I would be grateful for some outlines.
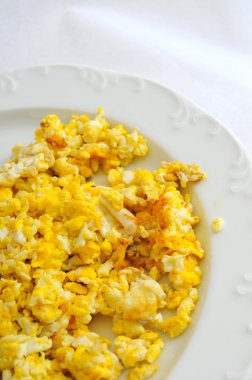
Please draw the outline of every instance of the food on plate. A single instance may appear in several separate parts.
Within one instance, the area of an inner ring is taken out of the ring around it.
[[[213,232],[217,233],[218,232],[222,230],[224,226],[224,221],[222,217],[218,217],[212,220],[212,228]]]
[[[125,368],[129,370],[127,380],[145,379],[152,376],[158,368],[156,361],[165,343],[159,334],[164,331],[170,339],[180,335],[188,326],[198,298],[197,288],[201,280],[200,260],[204,257],[204,252],[194,232],[194,226],[200,221],[194,214],[189,194],[180,191],[190,182],[197,182],[206,177],[196,165],[187,165],[177,162],[162,162],[160,168],[151,172],[146,169],[130,170],[124,168],[137,157],[144,157],[148,152],[147,140],[136,131],[128,132],[119,124],[111,126],[104,117],[103,110],[99,109],[98,115],[92,119],[85,115],[75,116],[65,126],[56,115],[49,115],[44,118],[35,134],[35,142],[25,147],[20,145],[14,146],[12,158],[3,165],[0,175],[0,367],[3,379],[75,379],[80,380],[117,379]],[[113,342],[91,330],[89,325],[98,313],[114,320],[112,330],[116,337]],[[95,174],[100,168],[107,174],[108,184],[104,186],[95,185]],[[170,315],[164,315],[168,309]]]

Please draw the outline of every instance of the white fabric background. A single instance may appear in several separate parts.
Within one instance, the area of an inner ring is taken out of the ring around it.
[[[252,154],[252,0],[0,0],[0,70],[10,69],[38,64],[63,63],[81,63],[144,76],[163,83],[180,92],[214,115],[229,127]]]

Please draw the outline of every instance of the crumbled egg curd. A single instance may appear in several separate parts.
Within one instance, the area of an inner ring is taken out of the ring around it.
[[[213,232],[217,233],[218,232],[222,230],[224,226],[224,221],[222,217],[218,217],[212,220],[212,228]]]
[[[98,116],[91,120],[87,115],[73,116],[69,123],[64,126],[56,115],[45,116],[35,135],[35,142],[25,147],[19,145],[14,147],[11,159],[3,165],[0,175],[0,367],[3,380],[14,379],[45,379],[110,380],[117,379],[126,367],[129,372],[126,380],[139,380],[151,377],[159,367],[155,363],[165,343],[158,334],[163,331],[171,338],[178,336],[187,328],[191,321],[191,314],[198,299],[197,287],[201,280],[200,260],[204,257],[204,252],[194,233],[194,226],[200,221],[194,215],[189,195],[184,195],[179,191],[189,183],[202,180],[205,176],[196,165],[185,165],[178,162],[162,162],[160,168],[152,172],[144,169],[132,171],[123,169],[135,158],[145,156],[148,152],[147,141],[135,130],[129,134],[122,125],[110,126],[103,114],[103,110],[99,109]],[[88,329],[90,321],[97,314],[111,317],[113,321],[112,329],[116,336],[114,343]],[[107,175],[109,186],[97,186],[89,180],[101,168]],[[171,317],[164,317],[162,312],[168,309],[174,313]],[[159,283],[161,277],[166,278],[166,283]]]

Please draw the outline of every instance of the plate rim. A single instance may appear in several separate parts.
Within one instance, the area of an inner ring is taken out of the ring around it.
[[[181,92],[182,91],[175,90],[172,86],[164,84],[157,80],[154,80],[146,76],[142,75],[141,76],[125,72],[104,68],[101,66],[97,66],[81,64],[61,63],[51,63],[49,64],[37,64],[29,66],[25,66],[17,68],[6,70],[0,70],[0,82],[2,76],[9,76],[23,71],[28,72],[35,69],[46,69],[55,68],[53,69],[62,68],[67,68],[86,69],[99,72],[99,71],[110,75],[116,75],[121,76],[127,78],[132,78],[136,80],[140,79],[150,83],[163,89],[168,90],[175,94],[175,95],[203,113],[204,114],[210,117],[218,123],[225,131],[242,149],[244,153],[246,153],[248,159],[252,161],[252,155],[244,144],[239,138],[234,131],[233,131],[221,120],[196,102],[192,100]]]

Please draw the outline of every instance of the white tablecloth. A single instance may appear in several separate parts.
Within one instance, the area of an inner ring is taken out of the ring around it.
[[[0,70],[29,66],[35,64],[68,63],[86,64],[144,76],[163,83],[180,92],[211,113],[229,127],[252,154],[252,28],[251,24],[252,0],[26,0],[0,0]]]

